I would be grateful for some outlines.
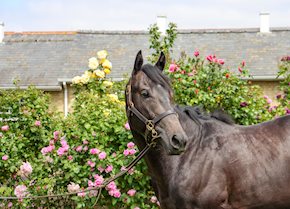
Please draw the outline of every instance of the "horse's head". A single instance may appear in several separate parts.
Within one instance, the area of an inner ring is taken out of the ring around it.
[[[157,141],[161,141],[161,145],[167,150],[169,154],[179,154],[184,151],[187,141],[187,137],[181,125],[177,114],[174,109],[173,94],[170,82],[166,76],[162,72],[165,65],[165,57],[163,52],[155,66],[148,64],[143,65],[143,58],[140,50],[136,57],[133,71],[126,90],[126,103],[128,120],[132,131],[143,135],[146,141],[155,140],[159,136]]]

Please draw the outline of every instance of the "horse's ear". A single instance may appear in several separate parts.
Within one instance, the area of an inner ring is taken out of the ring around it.
[[[166,59],[164,54],[165,53],[161,52],[160,56],[156,64],[155,63],[156,68],[157,66],[162,72],[164,68],[166,63]]]
[[[134,66],[133,73],[134,74],[140,70],[141,70],[141,68],[143,64],[143,59],[142,52],[141,50],[137,53]]]

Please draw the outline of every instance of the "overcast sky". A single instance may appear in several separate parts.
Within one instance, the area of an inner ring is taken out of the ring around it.
[[[169,22],[173,22],[177,24],[179,29],[225,28],[234,28],[259,27],[259,12],[270,12],[270,27],[290,26],[290,0],[185,0],[142,0],[144,1],[136,0],[0,0],[0,21],[5,22],[5,31],[51,31],[84,30],[88,29],[93,30],[147,30],[150,24],[156,22],[156,15],[166,15]]]

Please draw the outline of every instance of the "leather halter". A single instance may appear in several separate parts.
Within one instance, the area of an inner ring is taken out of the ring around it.
[[[155,140],[158,138],[160,138],[160,133],[159,135],[155,128],[157,123],[167,116],[173,114],[177,114],[175,111],[171,110],[166,111],[156,116],[152,119],[147,119],[135,106],[132,100],[132,96],[131,92],[132,86],[131,88],[131,83],[130,81],[126,88],[126,94],[128,99],[127,106],[127,113],[128,117],[133,115],[133,114],[138,117],[138,119],[144,123],[146,127],[145,135],[144,135],[147,145],[154,145],[156,144]],[[151,136],[150,134],[151,132]]]

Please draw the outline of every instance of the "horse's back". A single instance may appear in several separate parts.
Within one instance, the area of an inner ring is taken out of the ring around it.
[[[232,144],[230,153],[232,153],[227,159],[228,164],[227,169],[228,179],[231,179],[231,201],[241,206],[244,205],[253,205],[253,207],[245,207],[248,208],[290,208],[290,123],[290,117],[289,115],[253,126],[245,127],[240,128],[240,139],[236,139],[236,144]]]

